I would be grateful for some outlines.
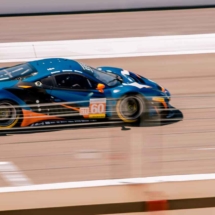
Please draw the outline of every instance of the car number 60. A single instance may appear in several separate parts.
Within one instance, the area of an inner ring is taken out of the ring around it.
[[[89,111],[93,114],[97,114],[98,112],[98,114],[106,112],[105,111],[105,105],[103,104],[92,104],[91,107],[91,111]]]

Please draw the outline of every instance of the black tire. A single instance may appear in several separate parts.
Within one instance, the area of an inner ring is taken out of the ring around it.
[[[123,121],[127,123],[132,123],[132,124],[141,122],[140,121],[140,120],[144,120],[147,116],[148,114],[148,110],[147,105],[144,99],[141,95],[126,95],[119,100],[118,101],[116,107],[116,112],[119,118]]]
[[[21,112],[20,110],[14,102],[7,100],[3,100],[1,101],[0,102],[0,129],[5,129],[12,128],[19,125],[21,120]]]

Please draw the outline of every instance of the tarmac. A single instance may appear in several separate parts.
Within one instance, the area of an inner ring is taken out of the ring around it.
[[[183,113],[183,117],[180,121],[160,126],[131,127],[129,131],[122,131],[120,126],[100,128],[80,128],[57,131],[26,134],[16,134],[0,137],[0,162],[9,162],[17,167],[19,172],[32,184],[38,184],[90,180],[168,175],[188,174],[211,173],[215,171],[214,145],[215,135],[215,89],[214,85],[215,81],[215,54],[198,54],[194,55],[183,55],[167,56],[120,58],[110,59],[83,59],[78,61],[94,66],[109,65],[123,68],[135,72],[153,80],[168,89],[172,95],[171,104]],[[179,10],[109,13],[99,14],[62,15],[7,17],[0,17],[0,23],[1,29],[0,42],[43,41],[81,39],[127,37],[213,33],[215,32],[215,9],[205,9]],[[0,186],[12,186],[15,182],[5,178],[5,171],[0,169]],[[15,62],[0,65],[2,67],[17,64]]]

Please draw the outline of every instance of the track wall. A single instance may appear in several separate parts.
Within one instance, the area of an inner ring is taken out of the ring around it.
[[[208,6],[215,5],[215,0],[116,0],[107,0],[109,1],[101,0],[60,0],[62,1],[56,0],[36,0],[38,1],[32,0],[0,0],[0,15],[7,14],[20,14],[43,13],[50,13],[73,12],[95,11],[114,10],[120,10],[146,8],[159,8],[166,7],[164,8],[173,7],[189,7]]]

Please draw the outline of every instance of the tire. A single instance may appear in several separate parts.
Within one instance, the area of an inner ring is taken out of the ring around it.
[[[118,100],[116,107],[116,111],[119,118],[123,121],[127,123],[137,123],[141,121],[139,120],[144,120],[147,116],[147,114],[148,112],[146,103],[143,97],[139,95],[127,95]]]
[[[4,100],[0,101],[0,129],[5,129],[12,128],[18,125],[19,125],[21,118],[21,114],[20,109],[16,107],[16,104],[11,101],[7,100]]]

